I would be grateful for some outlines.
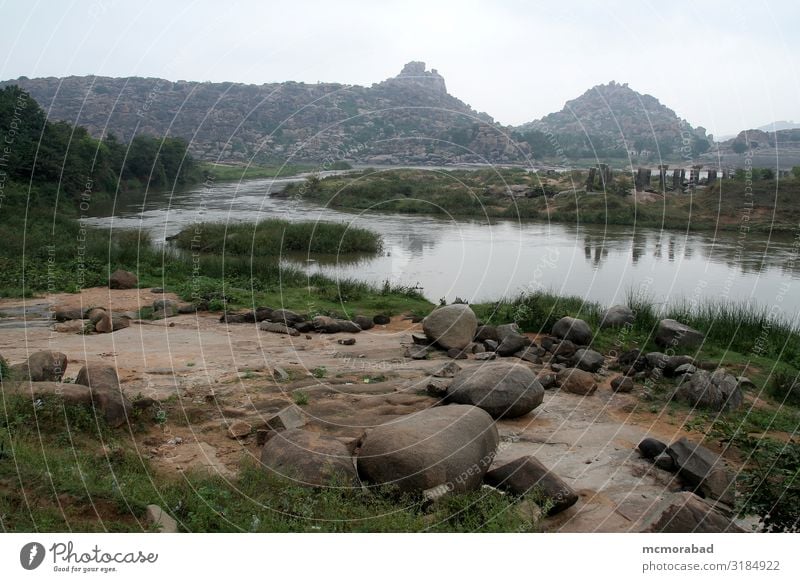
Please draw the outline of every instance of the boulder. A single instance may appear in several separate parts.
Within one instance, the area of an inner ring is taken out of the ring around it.
[[[293,329],[295,329],[298,333],[307,334],[314,331],[314,324],[310,321],[303,321],[298,323],[294,324]]]
[[[468,359],[468,353],[467,348],[462,350],[453,348],[446,351],[448,357],[454,359]]]
[[[387,325],[391,323],[391,319],[387,316],[382,314],[378,314],[373,317],[373,323],[376,325]]]
[[[474,341],[479,342],[483,342],[489,340],[497,341],[498,339],[497,331],[495,326],[487,325],[478,326],[474,337]]]
[[[44,381],[53,382],[58,382],[62,379],[67,367],[67,356],[63,353],[48,350],[35,352],[31,354],[26,362],[14,368],[17,377],[21,380],[29,380],[35,382],[40,382]]]
[[[227,430],[227,434],[229,438],[234,439],[241,439],[246,437],[250,434],[252,430],[252,426],[245,421],[241,420],[236,420],[229,425]]]
[[[281,410],[266,420],[266,426],[271,429],[277,431],[289,430],[304,427],[307,423],[307,417],[297,405],[293,404]]]
[[[32,382],[28,381],[18,382],[4,381],[0,386],[2,393],[6,395],[15,394],[28,396],[33,400],[47,396],[58,396],[63,399],[63,402],[68,405],[76,405],[91,406],[92,402],[92,397],[91,390],[86,386],[82,385],[57,382]]]
[[[536,348],[527,347],[513,354],[515,358],[516,357],[523,360],[533,364],[541,364],[541,359],[538,354]]]
[[[552,506],[548,512],[548,516],[556,514],[574,505],[578,499],[577,493],[568,485],[556,475],[550,471],[537,459],[533,456],[525,456],[517,459],[487,472],[485,480],[489,485],[516,495],[524,495],[534,488],[538,489],[544,499],[551,502]]]
[[[483,344],[485,348],[485,350],[492,352],[496,352],[499,346],[498,342],[495,340],[484,340]]]
[[[351,319],[361,330],[368,330],[373,328],[375,324],[374,325],[373,319],[363,315],[358,315]]]
[[[94,327],[94,331],[98,333],[111,333],[113,330],[113,322],[111,314],[107,312],[103,312],[99,319],[95,322]]]
[[[405,351],[404,357],[416,360],[420,360],[427,359],[431,351],[431,347],[427,346],[415,345],[408,346]]]
[[[285,323],[288,327],[306,320],[304,317],[292,311],[284,309],[276,309],[278,310],[273,310],[269,317],[269,320],[276,323]]]
[[[553,336],[570,341],[577,345],[589,345],[592,340],[592,331],[588,324],[583,320],[566,316],[562,318],[555,323],[551,332]]]
[[[490,415],[477,407],[464,405],[451,405],[431,408],[393,420],[367,431],[357,457],[357,470],[362,478],[373,483],[396,485],[401,492],[422,492],[442,485],[453,492],[463,492],[478,489],[494,457],[499,441],[497,429]]]
[[[622,370],[625,375],[633,375],[646,369],[648,365],[645,356],[637,349],[632,349],[622,353],[618,356],[616,364]]]
[[[672,356],[666,357],[663,368],[663,374],[667,377],[673,377],[681,374],[678,370],[684,366],[694,364],[694,358],[686,355],[676,355]]]
[[[152,306],[154,311],[166,311],[170,312],[177,313],[178,307],[178,302],[170,299],[165,299],[157,299],[153,301]]]
[[[134,273],[123,270],[116,270],[111,275],[109,279],[109,288],[114,289],[134,289],[138,287],[138,278]]]
[[[96,324],[100,319],[104,317],[107,313],[105,309],[101,307],[95,307],[86,310],[85,319],[88,319],[92,324]]]
[[[605,358],[601,353],[587,348],[581,348],[576,351],[571,360],[573,367],[589,372],[597,372],[605,364]]]
[[[339,319],[335,321],[339,326],[341,332],[348,333],[358,333],[362,331],[361,327],[353,321]]]
[[[449,362],[434,372],[432,376],[439,378],[452,378],[461,371],[460,366],[454,362]]]
[[[664,348],[669,347],[675,348],[678,347],[689,348],[696,347],[703,343],[705,337],[703,333],[677,321],[672,319],[665,319],[660,321],[654,339],[656,344]]]
[[[722,458],[703,446],[689,441],[684,437],[671,444],[666,450],[675,463],[680,477],[699,494],[707,498],[717,499],[729,505],[733,505],[735,489],[735,477]]]
[[[517,363],[497,362],[461,371],[456,374],[447,394],[447,402],[477,406],[487,412],[494,418],[513,418],[527,414],[543,402],[544,390],[534,374],[527,366]]]
[[[62,322],[76,320],[80,320],[84,318],[84,313],[83,309],[79,308],[75,308],[57,307],[54,312],[54,317],[57,322]]]
[[[520,334],[507,334],[500,342],[496,350],[497,354],[504,357],[512,356],[523,349],[531,345],[531,340],[525,336]]]
[[[639,532],[658,533],[740,533],[744,531],[715,507],[691,492],[680,492],[669,494],[649,511],[641,521],[638,530]]]
[[[422,322],[423,330],[427,337],[444,349],[463,349],[471,343],[477,328],[477,319],[471,308],[465,304],[454,304],[434,309]]]
[[[178,533],[178,525],[175,519],[168,514],[158,505],[147,505],[145,519],[158,533]]]
[[[423,334],[416,333],[412,333],[411,336],[413,344],[427,346],[431,344],[431,342],[428,337]]]
[[[259,324],[259,329],[263,331],[275,333],[284,334],[294,337],[301,335],[299,331],[282,323],[274,322],[268,322],[266,321]]]
[[[315,331],[322,333],[338,333],[341,331],[341,327],[336,319],[326,316],[319,315],[321,316],[316,316],[311,320]]]
[[[291,429],[272,436],[263,447],[260,458],[261,463],[267,471],[282,478],[291,480],[303,486],[322,487],[328,485],[356,485],[358,480],[350,452],[344,443],[332,436],[299,429]]]
[[[81,368],[74,383],[76,384],[90,387],[93,406],[102,411],[107,423],[112,427],[118,427],[125,423],[132,413],[133,409],[132,405],[121,389],[116,369],[112,366],[101,363],[90,363]]]
[[[681,400],[695,407],[709,409],[717,412],[734,410],[740,407],[743,401],[743,394],[739,383],[736,378],[721,368],[712,373],[704,370],[698,370],[684,379],[672,395],[674,399]]]
[[[635,321],[635,314],[628,306],[622,305],[615,305],[603,311],[600,318],[600,328],[609,328],[624,327],[631,324]]]
[[[616,376],[610,383],[611,387],[614,392],[625,393],[630,393],[634,387],[634,383],[633,379],[627,376]]]
[[[548,390],[557,386],[557,380],[555,374],[543,372],[538,374],[537,379],[544,389]]]
[[[507,336],[518,336],[522,335],[519,326],[515,323],[510,323],[508,324],[499,325],[495,329],[496,338],[486,338],[489,339],[496,339],[500,344]]]
[[[495,352],[491,351],[484,352],[475,354],[474,359],[480,361],[486,361],[495,360],[497,356]]]
[[[557,381],[561,389],[566,392],[581,395],[591,395],[596,391],[597,385],[592,374],[583,370],[575,368],[566,368],[557,372]]]
[[[646,437],[639,443],[637,447],[643,457],[650,460],[654,459],[659,455],[665,452],[667,448],[666,444],[652,437]]]

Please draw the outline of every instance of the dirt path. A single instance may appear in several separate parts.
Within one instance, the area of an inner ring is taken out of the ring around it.
[[[0,312],[17,316],[0,318],[0,353],[12,363],[24,361],[30,353],[46,348],[68,354],[67,378],[74,378],[84,362],[101,361],[116,365],[128,397],[146,396],[161,402],[169,414],[163,427],[156,426],[144,434],[134,434],[141,453],[160,469],[173,472],[200,467],[233,478],[244,455],[258,456],[259,448],[252,436],[240,441],[227,437],[228,426],[239,419],[256,426],[271,414],[294,402],[299,390],[307,401],[302,407],[309,419],[309,428],[356,440],[367,427],[435,405],[436,401],[423,392],[430,374],[450,360],[442,353],[422,362],[403,358],[404,349],[419,326],[395,317],[390,324],[352,336],[347,334],[289,336],[259,331],[254,324],[231,325],[219,323],[217,315],[206,313],[179,316],[156,322],[137,322],[112,334],[85,335],[55,332],[41,317],[50,306],[104,306],[120,311],[131,311],[150,304],[157,295],[144,291],[89,289],[78,295],[57,295],[44,300],[0,300]],[[546,392],[543,404],[528,416],[498,423],[502,443],[495,462],[501,463],[532,453],[581,494],[578,504],[545,522],[547,530],[623,532],[634,527],[634,522],[667,492],[680,490],[670,474],[655,469],[634,450],[637,443],[648,433],[668,442],[681,435],[677,420],[652,414],[634,393],[626,395],[611,393],[607,378],[593,396],[584,397],[553,390]],[[39,315],[41,325],[24,325],[20,310],[24,307]],[[338,345],[338,338],[356,337],[354,346]],[[460,367],[480,366],[475,360],[460,360]]]

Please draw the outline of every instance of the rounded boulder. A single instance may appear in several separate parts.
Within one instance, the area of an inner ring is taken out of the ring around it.
[[[436,343],[445,350],[456,349],[460,350],[466,348],[472,341],[476,333],[478,321],[472,309],[467,304],[454,304],[434,309],[422,322],[424,332],[428,338]]]
[[[458,404],[466,404],[479,407],[487,412],[494,418],[513,418],[527,414],[540,405],[543,401],[544,389],[531,369],[520,363],[493,362],[484,364],[478,368],[467,369],[457,373],[447,393],[447,401]]]

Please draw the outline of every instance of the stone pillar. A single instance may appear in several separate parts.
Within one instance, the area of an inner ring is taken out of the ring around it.
[[[681,182],[681,176],[682,170],[678,169],[674,169],[672,177],[672,190],[676,191],[680,190],[682,185]]]
[[[659,189],[662,194],[666,192],[666,173],[670,165],[658,165],[659,175]]]
[[[645,169],[645,181],[644,188],[648,190],[651,186],[652,172],[652,170],[648,168],[649,169]]]
[[[635,177],[635,185],[636,191],[642,191],[644,187],[644,168],[639,167],[637,170]]]
[[[709,186],[712,186],[717,180],[717,170],[713,170],[709,169],[708,171],[708,175],[707,182]]]
[[[604,190],[610,186],[612,182],[613,178],[611,169],[608,164],[599,164],[599,170],[601,185]]]
[[[593,168],[589,168],[588,175],[586,183],[586,192],[593,192],[594,183],[596,172],[596,167],[591,167]]]

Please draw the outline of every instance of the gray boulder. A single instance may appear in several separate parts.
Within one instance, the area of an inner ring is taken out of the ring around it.
[[[360,329],[365,331],[373,328],[375,324],[372,318],[362,315],[358,315],[351,319]]]
[[[686,402],[692,406],[709,409],[718,412],[735,410],[743,404],[743,394],[739,383],[736,378],[722,369],[710,373],[705,370],[698,370],[684,379],[674,392],[673,398]]]
[[[646,437],[637,446],[643,457],[650,460],[654,459],[659,455],[665,452],[667,448],[666,444],[652,437]]]
[[[330,485],[356,485],[358,480],[350,452],[343,442],[331,436],[299,429],[290,429],[272,436],[263,447],[260,458],[261,463],[268,472],[281,478],[291,480],[299,485],[315,487]]]
[[[170,312],[177,313],[178,307],[178,302],[170,299],[162,299],[164,298],[154,300],[152,306],[154,311],[161,311],[161,310]]]
[[[635,319],[635,314],[630,308],[624,305],[615,305],[603,311],[600,320],[600,328],[610,328],[623,327],[632,324]]]
[[[269,317],[269,320],[276,323],[283,323],[289,326],[302,322],[306,318],[292,311],[284,309],[277,309],[272,311]]]
[[[681,347],[690,348],[699,346],[703,342],[705,337],[703,333],[677,321],[672,319],[665,319],[660,321],[654,339],[656,344],[662,347]]]
[[[601,353],[587,348],[581,348],[576,351],[572,359],[572,366],[588,372],[596,372],[604,365],[605,359]]]
[[[516,495],[524,495],[533,489],[538,489],[543,498],[552,502],[552,506],[546,515],[554,515],[574,505],[578,499],[577,493],[568,485],[556,475],[550,471],[537,459],[533,456],[522,457],[487,472],[485,480],[488,484]]]
[[[58,382],[62,379],[67,367],[67,356],[63,353],[47,350],[35,352],[29,356],[27,361],[12,368],[16,377],[21,380],[29,380],[35,382]]]
[[[477,327],[476,333],[474,337],[474,341],[479,342],[483,342],[487,340],[498,341],[497,331],[495,326],[487,325],[482,325]]]
[[[460,371],[455,377],[447,392],[447,402],[477,406],[487,412],[494,418],[513,418],[527,414],[543,402],[544,390],[535,375],[528,367],[518,363],[496,362]]]
[[[339,326],[341,332],[348,333],[358,333],[362,331],[362,328],[356,323],[352,321],[340,319],[337,319],[336,322]]]
[[[614,392],[625,393],[631,393],[634,387],[634,383],[633,379],[627,376],[618,376],[611,380],[610,386]]]
[[[684,437],[671,444],[666,451],[675,463],[680,477],[697,492],[707,498],[717,499],[729,505],[733,505],[735,489],[735,476],[722,458],[703,446],[689,441]]]
[[[591,329],[587,323],[580,319],[569,317],[563,317],[555,323],[551,332],[555,336],[561,339],[569,340],[578,345],[590,345],[593,336]]]
[[[57,322],[62,322],[74,320],[80,320],[84,318],[84,310],[80,308],[57,307],[54,312],[54,317]]]
[[[500,325],[495,328],[496,338],[487,338],[490,339],[495,339],[499,343],[503,341],[506,337],[511,336],[517,336],[521,335],[521,331],[519,327],[516,323],[509,323]]]
[[[427,337],[438,344],[442,349],[463,349],[469,345],[475,335],[477,327],[477,319],[471,308],[465,304],[455,304],[438,308],[425,317],[422,322],[423,330]]]
[[[744,531],[711,504],[690,492],[680,492],[669,494],[650,511],[641,521],[638,528],[638,532],[659,533],[740,533]]]
[[[259,329],[263,331],[281,334],[285,334],[291,336],[296,337],[300,335],[299,331],[283,323],[275,322],[268,322],[266,321],[259,324]]]
[[[437,487],[446,487],[449,491],[462,492],[478,489],[493,459],[499,440],[497,429],[490,415],[476,406],[451,405],[431,408],[393,420],[367,431],[357,457],[358,474],[366,481],[397,486],[401,492],[421,492]]]
[[[90,363],[81,368],[74,384],[90,387],[92,404],[102,412],[107,423],[112,427],[118,427],[125,423],[134,410],[131,403],[122,391],[116,369],[112,366],[101,363]]]
[[[315,316],[312,320],[314,330],[320,333],[325,333],[332,334],[341,332],[341,327],[337,320],[331,317],[319,315],[321,316]]]
[[[498,346],[496,351],[498,355],[505,357],[511,356],[523,349],[531,345],[531,340],[525,336],[520,334],[507,334],[501,341]]]

